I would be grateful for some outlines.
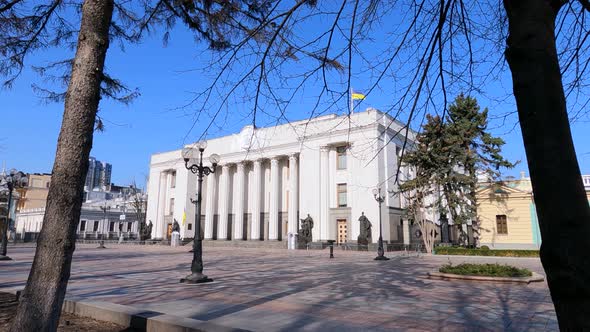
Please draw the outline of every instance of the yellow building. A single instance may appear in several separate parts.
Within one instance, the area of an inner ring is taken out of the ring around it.
[[[539,249],[541,242],[541,237],[530,179],[523,176],[520,180],[508,181],[502,183],[484,184],[477,193],[478,207],[478,214],[480,221],[480,244],[488,246],[493,249]],[[587,195],[590,203],[590,191],[586,190]]]
[[[22,189],[18,189],[21,199],[18,204],[17,211],[34,209],[45,208],[51,179],[51,174],[28,174],[28,186]]]

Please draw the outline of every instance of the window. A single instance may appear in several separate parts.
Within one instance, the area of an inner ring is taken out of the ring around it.
[[[338,207],[347,207],[347,185],[345,184],[338,184],[337,187],[337,193],[338,203]]]
[[[347,148],[346,146],[336,147],[337,157],[337,169],[342,170],[346,169],[347,167],[347,163],[346,165],[347,160],[346,159],[346,154]]]
[[[173,171],[171,174],[171,188],[175,188],[176,184],[176,171]]]
[[[127,232],[130,232],[132,227],[132,222],[128,222],[127,227]]]
[[[188,229],[189,231],[192,230],[192,225],[190,222],[188,225]]]
[[[500,234],[508,234],[507,223],[507,219],[506,215],[496,215],[497,233]]]
[[[85,220],[81,220],[80,225],[80,231],[85,231],[86,227],[86,222]]]
[[[114,232],[114,222],[110,222],[109,227],[109,232]]]
[[[169,213],[169,215],[172,215],[174,210],[174,198],[170,198]]]
[[[93,230],[95,232],[99,231],[98,230],[99,225],[99,221],[94,221]]]

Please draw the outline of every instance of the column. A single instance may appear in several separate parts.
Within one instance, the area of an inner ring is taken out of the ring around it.
[[[233,239],[238,240],[243,240],[244,238],[243,232],[244,210],[244,192],[245,188],[244,184],[245,176],[245,166],[243,162],[237,164],[236,182],[237,181],[236,187],[236,191],[234,201],[235,205],[234,212],[234,234]]]
[[[253,181],[252,185],[253,189],[252,202],[252,209],[251,240],[260,240],[260,226],[261,222],[260,218],[261,214],[261,200],[262,196],[261,189],[262,167],[260,159],[253,161]]]
[[[278,240],[279,209],[280,188],[279,171],[279,161],[278,157],[273,157],[271,160],[270,197],[269,226],[269,240]]]
[[[403,236],[403,242],[406,246],[410,245],[410,229],[409,220],[404,218],[402,226]]]
[[[216,209],[216,203],[217,179],[217,173],[212,173],[207,176],[207,190],[206,197],[205,218],[204,239],[213,239],[214,220],[214,216]],[[196,227],[196,225],[193,226]]]
[[[289,189],[290,187],[289,196],[288,223],[288,232],[297,233],[298,226],[297,228],[298,221],[297,217],[298,207],[298,188],[299,184],[298,175],[298,158],[296,154],[292,154],[289,158]]]
[[[320,240],[328,240],[329,212],[329,205],[330,199],[329,194],[330,190],[329,185],[329,146],[324,146],[320,148],[320,175],[321,173],[320,181],[320,218],[319,223],[320,231]]]
[[[166,188],[167,180],[167,172],[160,172],[159,191],[159,200],[157,214],[157,219],[153,228],[152,233],[152,239],[157,238],[163,238],[163,234],[165,226],[164,217],[166,213],[166,200],[167,186]],[[107,225],[107,232],[110,228],[110,221]]]
[[[229,203],[229,176],[230,166],[226,164],[222,166],[222,171],[220,179],[219,207],[218,239],[219,240],[227,240],[228,236],[227,231],[228,225]]]

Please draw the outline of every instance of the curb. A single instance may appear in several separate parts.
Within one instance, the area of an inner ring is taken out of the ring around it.
[[[516,257],[510,256],[493,256],[471,255],[457,255],[437,254],[432,254],[431,258],[432,257],[438,257],[445,258],[449,257],[466,258],[479,258],[500,259],[516,259],[514,260],[531,259],[540,260],[540,256],[533,256],[535,257],[527,256]]]
[[[193,332],[202,331],[225,332],[239,332],[248,330],[234,328],[215,324],[199,320],[171,315],[149,310],[142,310],[131,306],[123,305],[100,301],[89,301],[85,300],[79,301],[65,299],[63,304],[62,311],[80,316],[113,323],[140,331],[153,332]],[[22,290],[11,288],[0,289],[0,291],[12,293],[20,297]]]
[[[446,273],[436,272],[428,272],[429,278],[432,278],[446,280],[465,280],[482,281],[503,282],[524,283],[528,284],[532,282],[539,282],[544,281],[544,276],[535,272],[532,272],[532,276],[528,277],[501,277],[483,276],[463,275]]]

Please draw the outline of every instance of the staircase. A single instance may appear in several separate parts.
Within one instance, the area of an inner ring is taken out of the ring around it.
[[[249,241],[239,240],[203,240],[203,247],[223,247],[246,248],[256,248],[279,249],[287,249],[287,241],[255,241],[247,240]],[[190,238],[186,242],[184,240],[182,245],[193,246],[193,242]]]

